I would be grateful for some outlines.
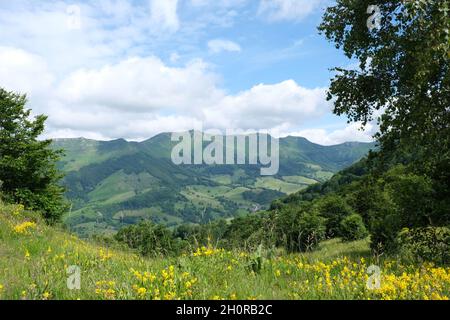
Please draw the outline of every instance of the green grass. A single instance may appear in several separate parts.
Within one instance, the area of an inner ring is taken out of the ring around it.
[[[371,259],[371,252],[369,248],[369,239],[360,240],[347,243],[343,242],[339,239],[332,239],[323,242],[319,244],[318,248],[312,252],[308,253],[308,258],[312,260],[318,260],[326,262],[345,256],[354,259],[352,260],[357,260],[362,257],[367,259]]]
[[[261,178],[257,178],[257,180],[255,184],[255,187],[259,188],[263,188],[282,192],[286,194],[289,194],[297,192],[305,188],[305,186],[300,184],[287,182],[273,177],[265,177]]]
[[[318,181],[302,176],[285,176],[283,177],[282,177],[284,181],[295,184],[298,184],[309,185],[317,183]]]
[[[225,185],[231,185],[232,183],[232,176],[230,175],[215,175],[211,177],[211,180],[217,183]]]
[[[250,202],[245,200],[243,197],[243,193],[244,193],[251,190],[251,189],[244,187],[237,187],[223,194],[224,197],[233,201],[234,201],[239,204],[249,204]]]
[[[149,174],[144,172],[137,174],[125,174],[121,169],[99,183],[93,191],[88,194],[89,198],[92,202],[103,202],[103,204],[108,204],[122,202],[135,196],[137,192],[141,193],[152,189],[148,187],[157,185],[158,180]]]
[[[255,252],[227,251],[211,247],[198,249],[179,257],[165,257],[143,258],[128,250],[117,245],[111,246],[82,241],[64,231],[46,226],[35,213],[24,211],[16,206],[0,204],[0,299],[164,299],[426,299],[435,299],[448,297],[450,293],[450,268],[437,268],[430,265],[419,266],[403,265],[397,261],[384,258],[380,260],[371,257],[367,240],[348,243],[335,239],[321,243],[317,251],[303,254],[287,254],[280,250],[263,250],[261,256]],[[370,290],[366,287],[367,277],[367,267],[372,264],[380,265],[382,272],[382,287],[377,290]],[[78,266],[81,271],[81,290],[69,290],[67,286],[68,277],[67,270],[69,266]],[[20,232],[24,222],[35,222],[24,232]],[[256,268],[256,260],[262,258],[261,268]]]
[[[330,177],[333,177],[334,173],[327,171],[318,171],[313,174],[314,178],[322,182],[326,181],[332,178]]]
[[[224,209],[220,202],[216,199],[212,193],[208,193],[202,186],[190,186],[185,189],[180,193],[188,199],[190,203],[194,204],[196,206],[203,207],[207,207],[224,210]]]

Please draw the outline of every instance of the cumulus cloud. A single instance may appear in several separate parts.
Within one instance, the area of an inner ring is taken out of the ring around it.
[[[216,127],[221,128],[235,128],[250,129],[272,128],[282,123],[296,123],[297,125],[322,115],[331,109],[325,98],[325,88],[308,89],[300,86],[293,80],[289,80],[276,84],[269,85],[265,84],[259,84],[248,90],[235,95],[230,95],[226,96],[213,107],[205,110],[206,121]]]
[[[137,2],[110,0],[80,2],[81,30],[67,28],[67,2],[35,2],[31,0],[18,0],[13,2],[0,2],[0,86],[10,90],[27,93],[30,99],[29,106],[35,114],[49,114],[47,137],[84,137],[98,139],[125,138],[131,140],[142,140],[164,131],[182,131],[194,128],[259,130],[266,129],[278,136],[295,133],[324,144],[333,144],[348,140],[368,140],[368,134],[361,133],[351,126],[333,131],[299,129],[329,112],[332,106],[325,100],[325,88],[307,88],[292,80],[256,85],[240,92],[231,94],[223,88],[221,78],[208,63],[184,52],[182,47],[170,47],[169,65],[152,53],[152,49],[144,48],[163,38],[162,44],[174,33],[182,33],[186,23],[179,20],[179,0],[148,0]],[[234,9],[245,4],[249,0],[190,0],[191,5],[196,10],[210,10],[186,32],[196,32],[208,25],[227,25],[235,15]],[[272,20],[288,19],[295,20],[302,16],[295,1],[274,0],[270,2],[261,1],[260,13]],[[213,39],[207,44],[211,53],[242,51],[240,45],[227,39]],[[307,11],[313,7],[305,2]],[[198,44],[206,43],[204,37]]]
[[[289,133],[289,135],[294,136],[298,136],[306,138],[312,142],[323,145],[333,145],[340,144],[346,142],[374,142],[373,136],[376,132],[377,126],[371,122],[364,127],[362,127],[361,123],[353,123],[349,124],[343,128],[335,130],[315,129],[307,129],[299,131]]]
[[[82,67],[95,67],[128,55],[143,54],[147,46],[153,45],[165,41],[181,28],[177,12],[178,6],[178,0],[149,0],[134,2],[123,0],[109,0],[95,1],[91,0],[73,3],[68,1],[48,1],[19,0],[11,2],[0,1],[0,45],[19,48],[39,55],[50,61],[52,71],[63,74]],[[73,28],[75,19],[80,19],[79,28]]]
[[[274,84],[260,84],[237,94],[228,94],[220,86],[220,79],[204,61],[194,60],[181,67],[171,67],[155,56],[130,58],[98,68],[88,68],[80,69],[56,81],[40,57],[21,50],[10,48],[1,48],[0,57],[13,57],[8,59],[0,59],[0,84],[10,83],[12,89],[32,93],[29,107],[49,115],[50,135],[54,137],[61,135],[72,136],[78,134],[85,136],[111,138],[123,137],[133,140],[138,140],[162,131],[183,131],[203,124],[204,128],[233,129],[269,129],[283,123],[292,127],[322,115],[331,109],[326,101],[324,88],[307,89],[292,80]],[[40,92],[40,99],[33,98],[35,92]]]
[[[220,90],[216,88],[217,77],[208,70],[207,64],[200,60],[195,60],[180,68],[168,67],[158,58],[153,56],[145,58],[130,58],[113,65],[108,65],[100,69],[80,70],[73,73],[63,80],[58,89],[60,98],[71,103],[92,106],[104,106],[112,109],[142,113],[155,111],[186,110],[193,112],[192,108],[203,107],[212,103],[222,94]]]
[[[45,95],[51,87],[54,80],[54,77],[50,74],[47,64],[43,58],[20,49],[0,46],[0,77],[2,86],[9,88],[12,90],[32,93],[35,97]]]
[[[258,11],[259,15],[266,17],[269,21],[280,21],[284,20],[291,21],[300,21],[302,20],[317,10],[321,5],[328,0],[261,0]]]
[[[174,32],[178,30],[179,26],[179,21],[177,13],[178,0],[150,0],[151,15],[151,19],[152,23],[156,26],[162,26],[166,30]]]
[[[238,52],[242,51],[240,45],[234,42],[229,40],[219,39],[215,39],[208,42],[208,47],[211,53],[219,53],[223,51],[234,52]]]

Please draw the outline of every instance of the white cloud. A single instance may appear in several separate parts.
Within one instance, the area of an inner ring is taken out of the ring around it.
[[[325,88],[310,89],[299,86],[295,81],[291,80],[275,84],[261,84],[235,95],[227,94],[220,86],[220,79],[202,60],[194,60],[181,67],[169,67],[157,57],[135,57],[99,68],[80,69],[56,81],[48,70],[42,58],[24,51],[11,48],[1,48],[0,56],[9,59],[0,59],[0,83],[9,84],[17,90],[31,92],[30,108],[49,115],[49,135],[56,137],[60,135],[83,135],[89,137],[117,138],[122,137],[133,140],[144,138],[162,131],[181,131],[204,123],[204,128],[233,129],[270,129],[282,123],[292,128],[324,114],[330,109],[330,105],[325,101]],[[34,98],[36,92],[40,93],[39,99]],[[37,80],[27,82],[27,78]]]
[[[139,2],[134,2],[123,0],[109,0],[76,2],[76,6],[80,8],[81,29],[71,28],[69,22],[75,17],[68,13],[70,1],[45,1],[19,0],[12,3],[0,1],[0,45],[19,48],[39,55],[51,62],[50,69],[60,75],[82,67],[90,68],[121,59],[125,56],[134,55],[141,55],[148,52],[148,48],[169,40],[180,28],[180,21],[177,13],[178,5],[178,0],[147,0]]]
[[[87,70],[83,69],[73,73],[63,80],[59,88],[60,98],[71,103],[92,106],[98,105],[117,110],[129,111],[142,113],[166,110],[175,110],[179,111],[188,110],[192,113],[192,108],[203,107],[211,103],[223,94],[215,85],[217,80],[215,75],[208,71],[207,65],[199,60],[195,60],[181,68],[167,67],[159,58],[153,57],[141,58],[137,57],[125,60],[113,65],[108,65],[102,68]]]
[[[312,142],[323,145],[333,145],[340,144],[346,142],[374,142],[373,136],[376,132],[377,126],[371,123],[368,124],[362,129],[361,123],[352,123],[341,129],[334,130],[330,131],[323,129],[307,129],[289,133],[283,135],[285,136],[287,135],[304,137]]]
[[[173,32],[178,30],[180,24],[177,13],[178,0],[150,0],[151,15],[151,19],[152,23],[156,26],[162,26],[164,30],[172,31]]]
[[[49,73],[47,64],[44,59],[36,55],[32,54],[20,49],[0,46],[0,73],[1,85],[15,91],[28,92],[32,93],[35,96],[47,94],[51,87],[54,80],[54,77]]]
[[[208,42],[208,47],[211,53],[219,53],[223,51],[234,52],[238,52],[242,51],[240,45],[234,42],[229,40],[219,39],[215,39]]]
[[[92,125],[84,128],[71,126],[73,128],[63,127],[64,128],[56,127],[50,132],[46,132],[45,138],[73,138],[82,137],[90,139],[103,140],[108,140],[116,138],[122,138],[139,141],[145,140],[153,136],[162,132],[166,132],[187,131],[193,128],[201,127],[201,122],[197,119],[191,117],[173,116],[157,116],[147,115],[139,117],[133,116],[125,116],[122,114],[116,114],[113,121],[100,130],[94,130]],[[102,121],[102,117],[100,116],[94,121]],[[77,122],[79,118],[75,118],[73,122]],[[83,116],[80,120],[84,120]]]
[[[300,21],[302,20],[314,12],[324,3],[329,0],[261,0],[258,11],[259,14],[265,17],[270,21],[280,21],[284,20],[293,21]]]
[[[162,131],[182,131],[197,127],[225,129],[271,129],[282,134],[295,132],[318,142],[330,144],[346,139],[350,140],[367,139],[366,135],[358,136],[354,128],[337,130],[333,132],[300,130],[303,125],[328,113],[331,107],[325,98],[325,88],[306,88],[291,80],[270,84],[259,84],[236,94],[227,93],[221,85],[221,79],[206,62],[197,59],[184,63],[196,55],[187,55],[182,46],[169,46],[169,61],[177,67],[166,64],[152,53],[154,42],[170,43],[175,35],[196,35],[209,26],[229,26],[236,17],[236,8],[245,4],[248,0],[190,0],[201,17],[190,25],[178,18],[179,0],[146,0],[140,3],[122,0],[80,1],[82,24],[82,30],[67,29],[66,1],[36,3],[31,0],[18,0],[13,2],[0,2],[0,87],[30,94],[29,107],[36,113],[49,114],[47,137],[85,137],[99,139],[123,138],[140,141]],[[273,20],[299,18],[301,14],[293,2],[274,0],[272,6],[261,4],[260,13]],[[227,39],[213,39],[207,45],[212,53],[241,51],[240,45]],[[312,7],[306,3],[307,12]],[[197,43],[204,43],[204,37]],[[179,41],[183,45],[192,45]]]
[[[205,110],[206,120],[214,126],[221,128],[259,129],[263,128],[267,129],[275,127],[282,123],[300,124],[320,116],[330,110],[330,105],[326,102],[325,95],[325,88],[308,89],[300,86],[293,80],[289,80],[276,84],[270,85],[260,84],[248,90],[235,95],[229,95],[225,97],[213,107]]]

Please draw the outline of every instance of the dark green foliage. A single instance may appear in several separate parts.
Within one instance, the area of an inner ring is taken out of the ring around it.
[[[57,222],[67,207],[63,195],[64,189],[58,185],[61,175],[55,166],[62,153],[60,150],[53,151],[50,147],[52,140],[38,140],[39,136],[44,132],[46,117],[42,115],[30,119],[31,110],[24,109],[27,102],[26,96],[6,91],[0,88],[0,186],[6,201],[23,204],[29,209],[39,211],[49,223]]]
[[[399,217],[403,224],[412,227],[437,224],[443,221],[434,207],[434,191],[431,179],[426,176],[421,176],[413,173],[407,172],[406,168],[402,166],[398,166],[389,171],[385,178],[387,191],[391,196],[392,201],[397,210]]]
[[[350,121],[360,122],[364,125],[373,120],[378,120],[380,130],[377,135],[381,150],[369,156],[369,173],[362,181],[335,188],[334,192],[345,198],[357,213],[361,214],[370,231],[373,249],[392,251],[398,250],[397,234],[404,228],[420,228],[446,226],[450,225],[450,112],[450,37],[449,0],[433,1],[383,1],[376,4],[381,12],[380,27],[372,29],[367,27],[367,8],[374,3],[368,0],[354,1],[339,0],[326,10],[319,30],[350,58],[359,60],[359,68],[348,70],[338,67],[327,97],[334,102],[334,114],[346,115]],[[433,245],[428,243],[419,250],[425,252],[425,248]]]
[[[343,218],[343,219],[340,223],[340,231],[339,229],[340,237],[345,241],[351,241],[363,239],[368,236],[368,233],[362,218],[359,214],[352,214]]]
[[[326,219],[327,237],[337,237],[341,236],[340,229],[341,231],[341,221],[346,217],[354,213],[353,209],[350,207],[344,198],[334,194],[335,195],[329,195],[320,199],[316,202],[316,206],[320,215]]]
[[[288,251],[295,252],[309,251],[314,249],[325,236],[326,228],[325,223],[325,219],[320,216],[315,211],[297,211],[294,209],[284,211],[280,214],[281,226],[279,230],[279,238],[283,239],[285,243],[284,244]]]
[[[115,235],[115,239],[120,242],[127,244],[131,248],[138,250],[139,253],[146,256],[162,256],[179,253],[181,250],[180,244],[173,236],[170,230],[163,226],[155,224],[149,221],[145,221],[135,225],[123,228]]]
[[[364,158],[351,166],[335,174],[330,180],[310,186],[306,189],[283,198],[272,203],[271,209],[275,209],[276,207],[280,207],[284,204],[289,204],[300,203],[303,201],[310,201],[330,193],[342,191],[342,188],[352,183],[360,180],[369,173],[369,168],[367,159]]]
[[[401,231],[397,239],[401,254],[403,258],[410,260],[414,262],[430,261],[440,265],[446,265],[450,264],[450,229],[447,227],[426,227],[428,228],[406,229]]]
[[[174,233],[174,237],[182,240],[187,242],[191,248],[196,248],[212,244],[216,246],[223,246],[226,238],[225,233],[227,232],[228,224],[225,220],[221,219],[204,224],[200,225],[193,225],[185,224],[180,226],[175,229]]]
[[[448,201],[442,198],[440,189],[441,184],[427,176],[417,174],[411,166],[396,165],[383,174],[372,172],[368,169],[364,170],[367,174],[348,179],[346,183],[333,187],[332,193],[325,193],[324,197],[317,194],[310,200],[304,197],[313,188],[320,189],[320,186],[315,186],[283,200],[272,203],[272,212],[280,212],[297,209],[312,204],[321,215],[327,218],[327,226],[328,236],[339,236],[345,239],[352,240],[350,224],[356,229],[361,229],[361,237],[365,234],[364,229],[368,231],[371,237],[371,245],[374,250],[379,252],[383,251],[393,253],[399,250],[397,238],[400,231],[404,228],[418,228],[430,226],[448,226],[450,222]],[[348,174],[340,173],[336,176],[349,176]],[[361,162],[368,166],[368,161]],[[360,221],[365,225],[363,229]],[[356,228],[356,224],[362,227]]]
[[[407,167],[401,165],[393,168],[376,181],[376,184],[372,186],[373,191],[373,197],[367,197],[373,203],[372,207],[368,213],[365,214],[369,216],[369,227],[371,234],[373,247],[379,248],[381,247],[389,251],[393,251],[397,249],[395,240],[399,232],[404,228],[417,228],[429,226],[444,226],[449,224],[448,214],[443,213],[450,208],[443,208],[436,196],[439,192],[438,188],[429,177],[415,174]]]
[[[377,4],[381,12],[380,28],[370,30],[367,26],[367,7],[375,3],[369,0],[351,1],[340,0],[326,10],[319,30],[349,57],[359,60],[360,70],[348,70],[336,67],[337,74],[332,81],[328,99],[334,99],[335,111],[337,115],[347,115],[351,121],[360,121],[364,124],[374,118],[374,113],[383,108],[384,112],[379,120],[381,125],[379,136],[383,155],[386,159],[395,158],[397,163],[403,157],[399,154],[414,154],[412,160],[424,171],[432,172],[449,157],[450,128],[448,107],[450,103],[450,67],[449,60],[450,42],[449,38],[450,20],[448,14],[450,0],[398,1],[383,1]]]
[[[268,246],[273,245],[275,236],[274,235],[274,228],[273,223],[268,222],[266,216],[260,213],[252,214],[245,217],[234,218],[228,226],[224,235],[227,242],[227,247],[232,248],[242,248],[248,250],[254,250],[261,244]]]
[[[272,190],[263,190],[261,191],[247,191],[242,194],[245,200],[265,205],[266,204],[270,204],[273,199],[279,197],[283,197],[284,193],[278,191]]]
[[[377,183],[377,179],[370,175],[366,175],[358,182],[353,183],[347,188],[351,191],[346,194],[347,203],[354,209],[354,211],[361,215],[363,219],[366,226],[370,225],[371,217],[373,214],[386,200],[382,191],[382,190]]]
[[[176,228],[173,232],[161,225],[157,225],[151,222],[142,222],[137,225],[129,226],[121,229],[115,237],[119,242],[123,243],[145,255],[169,255],[178,254],[182,251],[192,252],[197,248],[204,246],[211,246],[229,249],[239,249],[253,252],[259,248],[271,248],[280,247],[290,252],[308,251],[314,249],[325,236],[325,219],[318,214],[313,208],[306,206],[302,208],[292,208],[277,212],[263,212],[233,219],[229,222],[223,220],[219,220],[200,225],[182,225]],[[262,261],[255,259],[258,263]]]

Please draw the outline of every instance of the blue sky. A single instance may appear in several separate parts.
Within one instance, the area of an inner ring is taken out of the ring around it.
[[[332,105],[324,99],[331,75],[329,69],[336,66],[351,66],[352,62],[317,32],[323,11],[333,0],[136,0],[64,1],[0,0],[0,86],[16,91],[27,92],[34,112],[49,114],[47,137],[85,137],[99,139],[125,138],[131,140],[142,140],[164,131],[181,131],[194,128],[217,129],[268,130],[276,136],[297,135],[322,144],[335,144],[347,141],[370,141],[376,126],[370,124],[365,132],[359,131],[359,124],[347,124],[345,119],[334,116],[331,111]]]

